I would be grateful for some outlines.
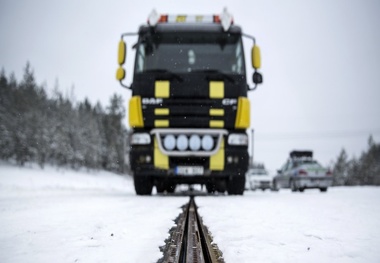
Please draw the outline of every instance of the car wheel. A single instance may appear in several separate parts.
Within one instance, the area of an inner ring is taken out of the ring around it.
[[[293,192],[297,192],[299,190],[296,185],[295,180],[291,180],[289,184],[290,184],[291,190]]]
[[[272,185],[272,186],[271,190],[276,192],[279,191],[278,185],[276,180],[273,180]]]
[[[327,187],[320,188],[320,191],[323,192],[327,192],[328,187],[327,189]]]
[[[150,176],[142,175],[135,175],[134,178],[134,183],[135,191],[137,195],[151,195],[153,187],[153,181],[151,177]]]
[[[300,188],[298,189],[300,192],[304,192],[305,188]]]

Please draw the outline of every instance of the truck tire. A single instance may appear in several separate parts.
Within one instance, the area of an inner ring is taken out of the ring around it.
[[[168,183],[166,187],[167,194],[168,193],[174,193],[176,188],[176,184],[170,183]]]
[[[161,181],[157,181],[156,183],[156,187],[157,193],[163,193],[165,191],[166,187],[166,186],[165,182]]]
[[[211,193],[215,193],[216,189],[216,187],[215,183],[206,183],[206,186],[207,192],[211,194]]]
[[[327,187],[324,187],[320,188],[320,191],[323,192],[327,192],[328,187],[327,189]]]
[[[232,177],[227,183],[227,189],[228,195],[243,195],[245,187],[245,176],[235,175],[236,176],[232,176]]]
[[[142,175],[135,175],[134,177],[134,181],[135,191],[137,195],[151,195],[153,187],[153,181],[151,177],[150,176]]]

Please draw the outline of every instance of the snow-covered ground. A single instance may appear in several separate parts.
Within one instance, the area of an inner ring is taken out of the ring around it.
[[[0,262],[34,262],[90,262],[156,262],[162,255],[158,247],[163,245],[169,229],[174,225],[173,221],[181,211],[180,207],[188,201],[188,197],[136,197],[134,192],[132,179],[104,172],[91,173],[49,168],[42,170],[38,168],[20,168],[0,163]]]
[[[268,192],[245,192],[244,197],[198,197],[196,201],[204,222],[210,229],[218,246],[224,254],[226,262],[298,262],[302,263],[319,262],[358,262],[380,262],[380,187],[343,187],[341,188],[330,188],[327,193],[321,193],[317,190],[307,190],[303,193],[292,193],[288,190],[282,190],[278,193]]]
[[[158,247],[163,245],[169,228],[174,225],[173,221],[180,212],[180,207],[188,201],[188,197],[179,195],[167,196],[139,197],[135,195],[131,178],[104,172],[78,172],[48,167],[43,170],[34,167],[20,168],[0,162],[0,262],[155,262],[162,256]],[[277,193],[267,192],[246,192],[244,196],[197,196],[196,201],[201,215],[211,231],[217,244],[224,254],[226,262],[380,262],[380,207],[377,203],[380,199],[380,188],[370,187],[356,187],[352,188],[330,188],[326,194],[315,190],[307,190],[302,194],[283,190]]]

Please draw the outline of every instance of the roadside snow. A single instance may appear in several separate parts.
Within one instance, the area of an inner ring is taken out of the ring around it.
[[[226,196],[210,197],[197,197],[196,202],[199,207],[199,211],[214,237],[214,242],[216,242],[224,255],[226,262],[298,262],[303,263],[318,262],[374,262],[380,262],[380,252],[379,248],[380,240],[380,187],[355,187],[349,188],[344,187],[340,188],[330,188],[327,193],[321,193],[317,190],[307,190],[303,193],[292,193],[286,189],[277,193],[269,192],[245,192],[244,197],[230,197]]]
[[[155,262],[163,256],[158,247],[163,245],[169,229],[174,225],[173,221],[181,211],[180,207],[188,201],[188,197],[182,195],[142,197],[135,196],[132,179],[127,176],[121,176],[105,172],[74,171],[47,167],[43,170],[35,167],[21,168],[0,162],[0,262],[59,262]],[[380,262],[380,207],[377,203],[380,199],[380,188],[373,187],[329,188],[328,193],[321,193],[317,190],[306,190],[303,194],[282,190],[277,193],[267,191],[245,192],[244,196],[196,196],[196,202],[199,207],[199,212],[212,233],[227,262],[290,262],[294,263],[327,262],[357,263],[362,262]],[[179,187],[179,191],[185,191],[187,187]]]
[[[134,192],[132,179],[105,172],[78,172],[47,167],[43,170],[31,167],[27,168],[19,168],[1,162],[0,171],[0,262],[132,262],[156,262],[162,255],[158,247],[163,245],[169,229],[174,225],[173,221],[181,211],[180,207],[188,201],[188,197],[137,197]]]

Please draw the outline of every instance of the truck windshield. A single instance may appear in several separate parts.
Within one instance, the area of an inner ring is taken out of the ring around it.
[[[166,71],[176,73],[183,73],[209,71],[221,72],[225,74],[245,74],[245,70],[244,57],[242,43],[240,34],[214,33],[201,32],[193,33],[185,32],[181,33],[177,32],[175,33],[158,33],[151,35],[146,35],[140,36],[139,44],[137,46],[137,50],[135,68],[135,73],[154,71]]]

